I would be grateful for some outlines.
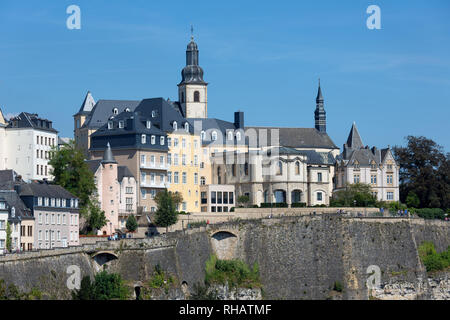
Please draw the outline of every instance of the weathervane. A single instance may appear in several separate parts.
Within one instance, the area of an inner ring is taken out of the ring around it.
[[[191,39],[193,42],[194,38],[194,29],[192,24],[191,26]]]

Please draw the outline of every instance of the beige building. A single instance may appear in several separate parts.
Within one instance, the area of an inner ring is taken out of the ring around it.
[[[355,123],[354,123],[350,131],[347,141],[344,145],[342,154],[337,159],[335,181],[335,192],[345,188],[347,184],[359,183],[370,184],[374,196],[380,201],[399,201],[399,166],[396,162],[390,147],[382,149],[364,147],[363,143]]]
[[[234,185],[227,184],[215,185],[209,184],[211,185],[205,185],[200,187],[201,195],[201,212],[230,212],[233,207],[236,207],[235,190]]]

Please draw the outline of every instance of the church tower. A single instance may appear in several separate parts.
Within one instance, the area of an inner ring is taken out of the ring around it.
[[[319,80],[319,85],[318,92],[316,100],[315,121],[315,128],[320,132],[326,132],[326,113],[324,107],[324,100],[322,95],[320,83],[320,78]]]
[[[182,80],[178,85],[178,90],[179,102],[186,118],[207,118],[207,84],[203,79],[203,70],[199,65],[199,52],[197,44],[195,43],[193,35],[191,35],[191,40],[187,47],[186,54],[186,65],[182,71]]]

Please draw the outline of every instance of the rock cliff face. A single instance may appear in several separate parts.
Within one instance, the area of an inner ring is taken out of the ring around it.
[[[272,299],[427,299],[449,299],[449,282],[446,274],[442,273],[438,276],[428,276],[418,257],[417,247],[424,241],[433,241],[438,251],[446,249],[450,244],[450,223],[446,222],[400,219],[347,218],[331,214],[324,215],[241,221],[231,222],[183,232],[178,232],[143,240],[128,240],[121,242],[100,243],[79,248],[14,256],[0,257],[0,278],[19,287],[24,292],[36,286],[48,297],[63,299],[70,298],[70,291],[67,287],[67,266],[78,265],[82,275],[92,276],[99,270],[105,268],[109,271],[119,273],[131,286],[139,286],[148,281],[156,265],[175,276],[179,284],[179,290],[168,298],[178,299],[191,290],[195,283],[203,283],[205,263],[212,253],[227,259],[238,258],[250,265],[258,262],[265,299]],[[223,288],[221,296],[231,298],[260,298],[256,292],[232,292]],[[367,282],[373,266],[379,267],[380,288],[368,289]]]

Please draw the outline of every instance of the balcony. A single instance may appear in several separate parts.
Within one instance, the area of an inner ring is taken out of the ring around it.
[[[159,164],[148,162],[144,163],[140,163],[140,167],[141,169],[145,169],[162,170],[167,171],[169,167],[167,164]]]
[[[161,183],[157,183],[155,182],[151,183],[141,181],[140,186],[146,188],[162,188],[160,189],[170,188],[170,183],[165,182]]]

